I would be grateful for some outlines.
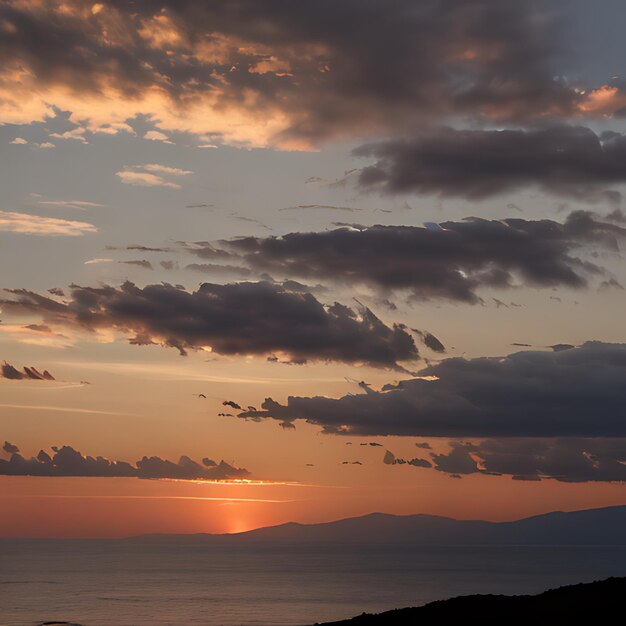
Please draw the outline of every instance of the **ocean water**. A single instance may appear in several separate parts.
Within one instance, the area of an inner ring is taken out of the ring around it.
[[[119,541],[1,540],[0,545],[0,626],[31,626],[46,621],[69,621],[88,626],[166,626],[171,625],[276,626],[299,625],[350,617],[364,611],[377,612],[403,606],[413,606],[456,595],[478,593],[533,593],[565,584],[626,575],[626,547],[446,547],[341,545],[211,546],[201,541],[182,543],[138,543]]]

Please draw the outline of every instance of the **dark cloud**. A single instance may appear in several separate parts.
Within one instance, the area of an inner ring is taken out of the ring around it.
[[[419,371],[420,377],[385,386],[381,392],[370,390],[364,394],[349,394],[338,399],[323,397],[289,397],[285,406],[268,397],[261,406],[263,410],[242,412],[239,417],[269,418],[292,422],[301,419],[320,426],[326,433],[360,435],[392,435],[445,437],[626,437],[626,422],[623,418],[623,409],[626,404],[626,344],[588,342],[580,347],[558,352],[522,351],[504,357],[450,358]]]
[[[553,479],[566,482],[609,481],[626,482],[626,439],[586,438],[577,438],[535,439],[522,438],[518,439],[491,439],[478,442],[452,442],[449,453],[432,455],[436,470],[463,475],[482,473],[494,475],[508,475],[517,480],[530,480]]]
[[[185,269],[196,271],[207,274],[227,274],[239,278],[249,279],[257,274],[248,268],[232,265],[208,264],[197,264],[195,263],[186,265]]]
[[[150,261],[144,260],[129,260],[127,261],[119,261],[119,263],[131,265],[134,265],[145,269],[152,270],[154,269]]]
[[[424,330],[412,329],[421,339],[425,346],[437,353],[444,353],[446,349],[442,342],[430,332]]]
[[[601,282],[598,288],[602,290],[613,289],[623,291],[624,287],[614,278],[609,279]]]
[[[291,207],[287,207],[280,209],[280,211],[320,209],[327,210],[333,210],[337,211],[352,212],[361,211],[364,209],[358,208],[345,206],[341,206],[321,204],[306,204],[304,205],[299,205]]]
[[[471,456],[470,451],[471,446],[466,444],[458,443],[452,445],[451,451],[447,454],[433,454],[432,456],[436,469],[447,473],[460,475],[478,472],[478,466],[476,460]]]
[[[17,450],[13,452],[10,460],[0,460],[0,475],[19,476],[42,476],[55,477],[70,476],[93,477],[134,477],[148,479],[157,479],[162,478],[188,480],[200,479],[215,480],[246,477],[250,474],[247,470],[236,468],[222,461],[218,464],[205,463],[210,459],[203,459],[204,466],[183,455],[177,463],[155,456],[145,456],[133,465],[123,461],[112,461],[102,457],[83,456],[80,452],[69,446],[52,447],[53,455],[49,454],[43,450],[34,458],[24,458]]]
[[[25,366],[20,370],[5,361],[0,366],[0,378],[4,378],[10,380],[22,380],[26,379],[31,380],[45,380],[52,381],[56,379],[46,370],[42,373],[34,367],[29,367]]]
[[[19,447],[5,440],[4,444],[3,445],[2,450],[8,454],[16,454],[20,452]]]
[[[389,140],[362,146],[353,151],[356,156],[376,158],[376,163],[361,170],[358,179],[359,186],[387,193],[409,193],[438,194],[442,196],[458,196],[474,200],[513,191],[529,186],[537,186],[547,192],[564,195],[583,200],[598,200],[619,201],[619,192],[604,189],[607,185],[626,183],[626,135],[615,133],[597,135],[589,128],[562,125],[528,130],[456,130],[448,127],[426,132],[411,139]]]
[[[570,350],[576,347],[575,345],[570,344],[558,343],[560,344],[556,344],[549,346],[554,352],[559,352],[563,351]]]
[[[218,354],[239,355],[261,355],[283,352],[294,362],[303,363],[309,360],[338,361],[387,368],[400,368],[399,361],[414,361],[419,357],[414,341],[402,325],[387,326],[364,306],[358,312],[339,303],[326,307],[311,294],[290,291],[281,285],[267,282],[218,285],[204,282],[196,292],[189,292],[168,284],[152,285],[140,288],[127,281],[119,288],[109,286],[89,287],[72,286],[68,302],[61,302],[25,289],[8,290],[12,297],[0,300],[0,304],[8,312],[41,316],[46,324],[85,328],[89,330],[112,329],[131,334],[131,344],[142,345],[154,343],[176,348],[184,355],[188,349],[198,349],[209,346]]]
[[[230,400],[227,400],[222,402],[223,407],[224,406],[229,406],[237,410],[242,410],[241,406],[235,402]]]
[[[554,63],[561,50],[561,31],[554,11],[538,0],[475,0],[471,2],[395,0],[319,0],[313,4],[280,0],[255,0],[200,2],[192,0],[102,0],[95,10],[83,2],[3,3],[0,8],[3,26],[0,43],[0,59],[5,67],[22,67],[38,92],[63,87],[80,97],[110,93],[141,108],[140,96],[148,92],[166,95],[170,110],[152,110],[146,102],[143,113],[158,118],[175,111],[184,127],[185,111],[208,97],[216,110],[236,109],[251,117],[287,119],[286,127],[275,140],[297,137],[312,140],[398,128],[425,116],[465,113],[517,119],[540,113],[569,113],[583,96],[553,77],[561,74]]]
[[[564,223],[548,220],[528,220],[517,218],[494,220],[471,218],[456,222],[444,222],[436,229],[426,227],[377,225],[360,229],[346,228],[314,233],[292,233],[277,237],[245,237],[222,242],[229,252],[240,256],[240,261],[259,271],[265,271],[275,276],[290,276],[308,279],[340,281],[348,284],[365,283],[382,290],[409,289],[419,298],[442,298],[473,303],[481,301],[476,291],[482,287],[503,289],[518,284],[543,288],[561,286],[576,288],[586,287],[589,276],[603,274],[602,268],[583,258],[585,246],[619,251],[618,240],[626,235],[626,229],[616,224],[602,221],[591,212],[578,211],[570,214]],[[209,244],[208,250],[213,255],[215,248]],[[194,253],[204,254],[200,246]]]
[[[407,459],[398,458],[391,452],[387,450],[383,458],[383,462],[388,465],[408,465],[416,467],[426,468],[430,468],[433,466],[431,462],[425,459],[417,458],[406,460]]]
[[[113,251],[122,250],[130,251],[153,252],[170,252],[173,250],[171,248],[163,247],[154,247],[137,244],[130,245],[121,247],[117,246],[105,246],[105,249]]]

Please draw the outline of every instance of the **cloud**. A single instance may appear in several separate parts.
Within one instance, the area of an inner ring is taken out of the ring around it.
[[[124,250],[131,251],[154,252],[170,252],[173,250],[168,247],[157,247],[147,246],[139,244],[131,244],[133,245],[122,246],[122,247],[109,245],[104,248],[107,250]]]
[[[154,269],[151,263],[148,261],[144,259],[145,260],[135,260],[119,261],[119,263],[130,265],[132,265],[140,267],[144,269],[152,270]]]
[[[425,330],[412,329],[421,339],[425,346],[437,353],[444,353],[446,349],[442,342],[436,337],[431,333]]]
[[[170,144],[172,143],[169,139],[168,135],[158,131],[152,130],[147,132],[146,132],[143,138],[147,140],[155,141],[159,141]]]
[[[222,461],[216,466],[201,465],[184,455],[177,463],[155,456],[145,456],[133,465],[123,461],[112,461],[102,457],[83,456],[80,452],[69,446],[63,446],[59,448],[52,447],[52,455],[42,449],[36,457],[26,459],[16,451],[8,461],[0,459],[0,475],[10,476],[85,477],[133,477],[147,479],[212,480],[220,480],[236,478],[244,478],[250,475],[247,470],[234,467]]]
[[[141,165],[133,166],[133,169],[139,169],[166,175],[183,176],[190,175],[194,172],[190,170],[185,170],[157,164],[145,164]]]
[[[448,114],[520,119],[537,114],[554,115],[575,112],[599,115],[607,113],[606,94],[598,90],[585,95],[553,77],[562,74],[555,61],[562,50],[560,25],[553,8],[535,0],[474,0],[470,3],[402,0],[343,1],[321,0],[313,4],[275,0],[245,1],[234,6],[228,0],[206,3],[178,0],[124,2],[106,0],[94,5],[77,0],[17,1],[0,5],[3,71],[0,75],[0,120],[7,123],[43,122],[55,106],[96,132],[105,132],[140,114],[156,121],[155,133],[181,131],[236,144],[304,147],[329,138],[370,135],[406,127],[419,120]],[[78,131],[64,138],[82,139]]]
[[[622,438],[539,438],[491,439],[475,442],[452,441],[448,453],[432,454],[435,470],[461,475],[480,474],[511,476],[515,480],[535,480],[551,479],[563,482],[613,481],[626,482],[626,439]]]
[[[114,262],[114,259],[108,258],[94,258],[88,260],[84,262],[84,265],[93,265],[98,264],[109,263]]]
[[[179,184],[167,181],[161,177],[147,172],[125,171],[120,171],[115,174],[121,179],[121,181],[125,184],[136,186],[149,187],[165,187],[174,189],[178,189],[182,188]]]
[[[354,151],[355,156],[376,158],[376,163],[361,169],[357,184],[366,189],[374,189],[384,193],[411,193],[436,194],[446,197],[460,196],[473,201],[534,185],[548,192],[587,201],[600,199],[619,200],[619,192],[605,190],[606,185],[626,183],[626,135],[615,132],[596,133],[587,127],[558,125],[526,130],[458,130],[446,127],[424,132],[410,139],[390,140],[364,145]]]
[[[388,450],[385,453],[383,460],[384,464],[389,465],[408,465],[416,467],[428,468],[432,468],[432,463],[425,459],[417,458],[413,458],[408,460],[396,457],[393,453]]]
[[[29,142],[23,138],[21,137],[17,137],[8,143],[15,145],[27,145]]]
[[[195,293],[168,284],[152,285],[140,288],[127,281],[119,288],[104,285],[99,288],[72,286],[67,302],[63,302],[24,289],[6,290],[12,297],[0,300],[0,304],[6,312],[39,316],[52,327],[65,326],[95,331],[104,329],[115,330],[131,335],[130,342],[138,345],[154,343],[177,348],[184,355],[188,349],[210,349],[216,353],[230,355],[265,355],[284,352],[291,362],[303,363],[309,360],[338,361],[357,364],[361,363],[376,367],[402,369],[398,362],[415,360],[420,357],[414,341],[402,325],[387,326],[364,306],[358,312],[338,303],[326,307],[311,294],[292,291],[281,285],[270,282],[219,284],[203,283]]]
[[[304,210],[332,210],[337,211],[352,212],[361,211],[364,209],[358,208],[345,206],[341,206],[322,204],[305,204],[283,208],[279,211]]]
[[[200,272],[206,274],[221,274],[219,275],[227,274],[233,277],[247,279],[257,276],[255,272],[245,267],[231,265],[209,264],[201,264],[193,263],[185,266],[185,269]]]
[[[75,126],[75,127],[63,133],[51,133],[50,137],[66,140],[73,140],[78,141],[84,143],[88,143],[86,136],[85,138],[86,128],[79,126]]]
[[[504,357],[450,358],[420,370],[418,377],[360,395],[349,394],[340,398],[290,396],[284,406],[268,397],[261,406],[262,410],[241,412],[238,417],[256,419],[271,418],[281,421],[303,420],[322,427],[326,433],[361,435],[387,435],[458,438],[499,437],[626,437],[626,422],[621,418],[626,404],[626,344],[588,342],[580,347],[558,352],[522,351]]]
[[[20,452],[19,447],[5,440],[2,450],[8,454],[15,454]]]
[[[76,221],[45,217],[29,214],[13,212],[0,211],[0,232],[7,232],[43,236],[81,236],[88,233],[93,233],[97,232],[97,228],[93,225],[88,223]]]
[[[66,348],[74,342],[65,335],[52,331],[46,324],[30,324],[24,325],[0,323],[0,333],[4,334],[12,341],[19,343],[28,345],[43,346],[54,348]]]
[[[242,408],[240,405],[233,401],[227,400],[228,401],[223,401],[222,404],[224,406],[229,406],[237,410],[242,410]]]
[[[56,379],[46,370],[42,373],[38,371],[35,367],[24,367],[20,371],[12,365],[5,361],[0,366],[0,379],[2,378],[10,380],[45,380],[52,381]]]
[[[181,188],[180,184],[168,180],[163,176],[184,176],[193,174],[192,171],[155,164],[145,164],[143,165],[126,166],[125,169],[116,173],[123,183],[131,185],[148,187],[157,186],[179,189]]]
[[[105,205],[89,201],[75,200],[37,200],[37,205],[44,206],[68,208],[83,210],[93,208],[100,208]]]
[[[374,226],[357,229],[345,228],[313,233],[291,233],[278,237],[243,237],[220,243],[229,253],[239,256],[239,262],[272,275],[367,284],[383,291],[408,289],[419,299],[440,298],[470,303],[481,302],[477,292],[482,287],[505,289],[517,285],[548,288],[560,286],[579,288],[587,286],[589,276],[603,274],[601,267],[580,257],[588,247],[594,246],[619,251],[618,240],[626,235],[626,228],[610,223],[589,212],[578,211],[570,214],[563,224],[549,219],[529,220],[518,218],[491,220],[475,218],[440,223],[437,229],[411,226]],[[197,255],[218,256],[214,245],[197,243],[187,251]]]

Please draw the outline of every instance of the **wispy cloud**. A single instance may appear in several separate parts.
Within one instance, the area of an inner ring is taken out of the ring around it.
[[[164,178],[167,176],[184,176],[192,174],[192,171],[155,164],[145,164],[143,165],[127,166],[122,170],[116,173],[123,183],[136,186],[153,187],[166,187],[176,189],[180,189],[181,185]]]
[[[108,258],[94,258],[88,260],[84,262],[84,265],[93,265],[97,264],[110,263],[114,261],[114,259]]]
[[[88,233],[94,233],[98,230],[94,225],[84,222],[45,217],[29,214],[13,212],[0,211],[0,232],[10,232],[24,234],[43,236],[81,236]]]
[[[168,135],[156,130],[151,130],[144,135],[144,139],[154,141],[158,141],[169,144],[173,144],[173,142],[169,139]]]
[[[88,142],[85,136],[86,128],[78,126],[74,128],[63,133],[51,133],[51,137],[59,139],[68,140],[74,140],[79,141],[83,143],[88,143]]]
[[[134,170],[135,169],[143,170],[168,175],[175,175],[177,176],[194,174],[192,170],[184,170],[179,168],[175,168],[158,164],[145,164],[143,165],[134,166]]]
[[[70,208],[84,210],[90,208],[99,208],[105,206],[98,203],[80,200],[41,200],[36,203],[42,206],[64,208]]]

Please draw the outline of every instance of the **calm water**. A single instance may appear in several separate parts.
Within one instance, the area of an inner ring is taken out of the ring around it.
[[[0,541],[0,625],[19,626],[32,625],[45,620],[70,620],[87,626],[244,625],[299,625],[423,603],[455,595],[474,593],[531,593],[559,585],[626,574],[626,547],[413,547],[303,546],[227,548],[203,545],[141,544],[95,541],[4,541]]]

